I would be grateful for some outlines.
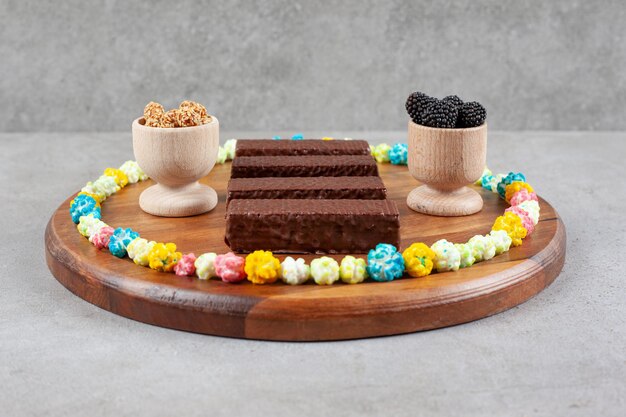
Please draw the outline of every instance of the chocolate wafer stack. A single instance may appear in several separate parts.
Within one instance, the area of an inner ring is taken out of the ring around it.
[[[395,203],[386,198],[386,189],[378,173],[377,166],[366,141],[278,140],[238,140],[228,188],[225,241],[234,252],[249,252],[260,249],[281,253],[364,253],[379,243],[399,244],[399,214]]]

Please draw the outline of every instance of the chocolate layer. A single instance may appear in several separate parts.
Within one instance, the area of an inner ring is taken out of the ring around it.
[[[367,199],[386,199],[386,188],[380,177],[373,176],[365,177],[311,177],[289,178],[284,177],[250,178],[234,178],[228,182],[227,203],[234,199]]]
[[[259,140],[253,139],[241,139],[237,141],[236,150],[236,156],[287,156],[310,155],[370,155],[370,149],[368,143],[363,140],[331,140],[327,141],[315,139],[301,140],[275,140],[263,139]]]
[[[399,247],[399,213],[395,203],[389,200],[314,200],[288,199],[264,200],[252,199],[236,199],[231,201],[227,209],[226,222],[225,242],[235,252],[249,252],[260,249],[269,250],[280,253],[365,253],[380,243],[389,243]]]
[[[363,176],[378,176],[376,161],[371,155],[354,155],[332,156],[314,155],[316,156],[238,156],[234,158],[231,167],[231,178],[285,177],[318,177]]]

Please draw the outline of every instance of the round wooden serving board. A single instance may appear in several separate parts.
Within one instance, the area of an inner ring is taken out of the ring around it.
[[[331,286],[318,286],[312,283],[300,286],[290,286],[280,283],[271,285],[227,284],[218,279],[205,281],[155,271],[135,265],[128,259],[119,259],[104,251],[99,251],[79,233],[69,217],[69,197],[53,214],[45,233],[47,264],[57,280],[75,294],[89,302],[117,314],[150,324],[200,333],[242,338],[295,341],[338,340],[397,334],[437,328],[471,321],[503,311],[526,301],[550,284],[561,271],[565,256],[565,227],[556,211],[544,200],[540,199],[541,217],[533,235],[507,253],[457,272],[436,273],[424,278],[406,278],[384,283],[369,281],[356,285],[337,283]],[[138,206],[139,195],[152,181],[131,185],[107,200],[102,207],[103,221],[114,227],[131,227],[149,240],[175,242],[183,253],[193,252],[197,255],[207,252],[225,253],[230,251],[224,242],[225,191],[230,172],[230,164],[219,165],[203,180],[218,192],[219,204],[212,212],[189,218],[160,218],[144,213]],[[481,194],[485,203],[482,212],[466,217],[434,217],[414,212],[406,206],[406,196],[418,183],[410,175],[406,166],[379,165],[380,173],[388,189],[389,197],[396,201],[400,212],[402,249],[414,242],[433,243],[442,237],[454,242],[464,242],[474,235],[488,233],[495,219],[508,206],[497,195],[475,187]],[[304,256],[308,261],[315,256]]]

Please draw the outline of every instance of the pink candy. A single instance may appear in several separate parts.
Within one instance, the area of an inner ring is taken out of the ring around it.
[[[246,277],[244,269],[245,258],[236,255],[232,252],[228,253],[223,255],[219,255],[215,258],[214,265],[216,273],[223,281],[233,283],[241,281]]]
[[[519,216],[522,221],[522,226],[528,231],[526,236],[530,236],[534,230],[534,224],[532,220],[528,215],[526,211],[517,206],[511,206],[504,211],[507,212],[511,212]],[[520,193],[516,193],[516,195]]]
[[[111,236],[114,232],[114,228],[109,226],[102,227],[95,233],[89,239],[96,248],[100,250],[108,247],[109,241]]]
[[[531,200],[538,201],[538,200],[537,196],[535,192],[530,192],[529,194],[528,190],[524,189],[521,189],[518,191],[511,197],[510,202],[511,206],[516,206],[520,204],[525,201]]]
[[[174,271],[176,275],[181,276],[193,276],[195,272],[195,268],[194,264],[196,257],[194,253],[184,254],[183,256],[174,267]]]

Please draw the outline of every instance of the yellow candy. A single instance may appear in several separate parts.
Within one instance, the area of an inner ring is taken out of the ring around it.
[[[506,232],[512,241],[512,246],[518,246],[522,244],[522,239],[526,237],[528,231],[523,227],[521,218],[518,215],[511,212],[505,212],[503,216],[499,216],[495,221],[492,230],[502,230]]]
[[[335,138],[331,137],[323,137],[322,140],[329,141],[327,140],[332,140]]]
[[[86,195],[92,197],[96,202],[96,207],[100,207],[100,197],[96,194],[91,193],[83,191],[82,191],[77,194],[79,195]],[[70,203],[71,206],[73,202],[73,199]]]
[[[155,270],[168,272],[172,271],[174,267],[182,257],[182,253],[176,251],[176,245],[173,243],[156,243],[150,251],[148,255],[149,267]]]
[[[436,255],[432,249],[423,243],[414,243],[403,251],[402,255],[405,263],[405,269],[410,276],[415,277],[421,277],[429,275],[431,273],[433,266],[433,261]]]
[[[135,264],[143,266],[149,266],[149,256],[151,251],[156,243],[157,242],[151,241],[147,241],[146,239],[138,237],[136,238],[128,244],[127,248],[128,257],[132,259]]]
[[[275,282],[279,277],[280,263],[278,259],[273,256],[272,252],[259,250],[250,254],[246,257],[244,270],[247,275],[248,280],[255,284],[263,284]]]
[[[106,168],[104,172],[104,175],[112,177],[115,180],[116,184],[122,188],[126,186],[127,185],[129,181],[127,176],[122,170],[114,168]]]
[[[528,184],[529,183],[519,181],[515,181],[505,187],[505,199],[508,203],[513,196],[513,195],[522,189],[525,189],[530,193],[534,192],[533,188]]]

